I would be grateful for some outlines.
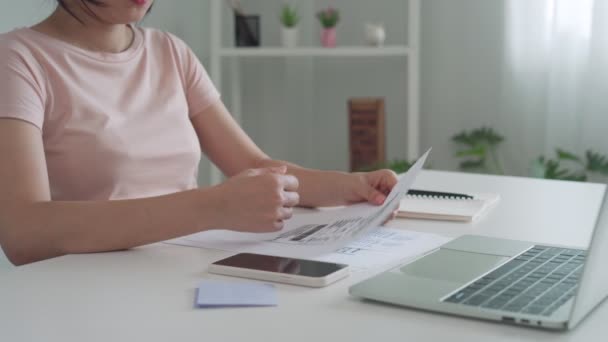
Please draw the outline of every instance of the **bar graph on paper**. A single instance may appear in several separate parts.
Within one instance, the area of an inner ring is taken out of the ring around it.
[[[413,232],[390,228],[379,228],[345,246],[338,249],[332,253],[321,256],[315,259],[326,261],[349,264],[355,272],[373,269],[396,262],[403,261],[434,249],[449,241],[449,239],[433,234]]]

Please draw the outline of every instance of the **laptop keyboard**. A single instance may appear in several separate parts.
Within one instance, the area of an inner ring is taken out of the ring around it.
[[[461,304],[489,309],[494,309],[516,313],[549,316],[574,295],[583,266],[586,253],[582,250],[569,249],[541,246],[535,246],[525,252],[446,298],[444,302]]]

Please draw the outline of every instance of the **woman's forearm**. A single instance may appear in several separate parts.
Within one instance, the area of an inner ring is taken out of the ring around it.
[[[334,171],[326,171],[310,169],[305,168],[292,163],[278,160],[265,159],[259,162],[257,167],[268,167],[285,165],[288,166],[288,173],[292,174],[298,178],[300,186],[298,190],[300,197],[300,206],[309,207],[315,207],[343,205],[345,196],[344,192],[347,190],[340,186],[346,177],[352,177],[350,173]]]
[[[67,254],[93,252],[126,249],[189,234],[208,229],[214,225],[214,211],[211,207],[212,188],[204,190],[192,190],[169,195],[142,199],[107,201],[64,202],[58,201],[41,202],[29,204],[16,205],[8,210],[0,210],[0,241],[5,252],[11,261],[16,264],[23,264]]]

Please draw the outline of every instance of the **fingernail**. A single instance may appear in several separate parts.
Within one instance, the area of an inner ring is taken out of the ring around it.
[[[381,204],[383,203],[385,198],[384,197],[383,195],[377,195],[374,200],[376,204]]]

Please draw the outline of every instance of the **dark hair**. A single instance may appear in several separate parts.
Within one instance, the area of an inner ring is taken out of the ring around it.
[[[97,6],[105,6],[105,5],[102,1],[98,0],[80,0],[82,4],[85,9],[91,16],[96,17],[97,17],[95,13],[90,7],[91,4]],[[79,17],[75,15],[73,11],[66,5],[64,0],[57,0],[58,4],[72,16],[78,21],[82,24],[84,24],[84,23]]]
[[[96,18],[98,18],[94,11],[91,9],[90,5],[98,6],[102,7],[107,5],[102,1],[100,0],[80,0],[81,3],[85,9],[88,14]],[[73,11],[66,5],[64,0],[57,0],[58,4],[65,10],[73,17],[82,24],[84,24],[84,23],[79,17],[75,15]],[[148,13],[151,11],[152,7],[148,8]]]

